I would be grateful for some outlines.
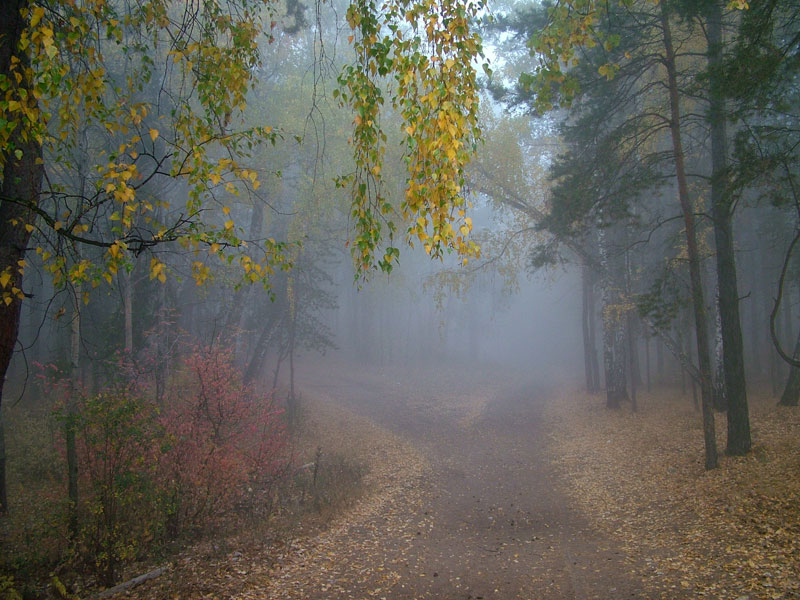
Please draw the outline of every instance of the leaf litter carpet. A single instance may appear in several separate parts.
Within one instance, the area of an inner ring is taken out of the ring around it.
[[[723,468],[709,475],[702,471],[699,421],[695,415],[657,398],[645,399],[639,414],[605,411],[601,397],[549,389],[512,372],[413,372],[362,370],[334,362],[303,366],[301,384],[305,410],[312,412],[310,437],[324,440],[324,450],[362,457],[370,464],[363,497],[320,530],[297,531],[291,542],[262,552],[230,552],[210,563],[186,559],[169,578],[137,588],[132,595],[141,598],[335,599],[539,599],[710,598],[742,600],[798,598],[798,413],[754,409],[756,453],[742,459],[723,459]]]
[[[344,598],[412,599],[421,598],[477,600],[487,599],[638,598],[638,585],[627,576],[629,567],[620,549],[608,538],[595,535],[578,515],[571,513],[553,483],[552,474],[543,454],[539,417],[545,392],[508,373],[441,373],[358,372],[343,368],[307,370],[302,383],[304,394],[334,402],[375,424],[386,443],[373,472],[372,495],[323,533],[299,542],[263,574],[263,585],[251,588],[234,597],[303,599]]]

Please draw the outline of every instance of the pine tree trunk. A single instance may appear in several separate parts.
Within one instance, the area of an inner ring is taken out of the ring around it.
[[[709,117],[711,132],[712,173],[711,182],[711,197],[717,271],[719,289],[718,300],[721,326],[723,362],[727,411],[727,453],[733,455],[745,455],[752,448],[743,355],[743,345],[741,328],[732,221],[732,202],[727,190],[728,184],[727,161],[727,137],[725,121],[724,96],[721,68],[722,60],[722,11],[718,0],[709,3],[708,26],[708,63],[710,75],[710,98]]]
[[[668,83],[670,111],[670,126],[680,202],[684,221],[693,305],[696,327],[698,358],[701,392],[705,449],[705,469],[717,468],[718,464],[711,386],[711,369],[709,355],[708,333],[701,275],[700,256],[698,251],[694,209],[691,204],[684,162],[676,65],[671,32],[666,4],[662,2],[660,8]]]
[[[603,285],[602,313],[603,317],[603,352],[606,392],[606,407],[613,409],[619,408],[623,402],[628,401],[625,361],[626,361],[625,350],[626,340],[622,317],[620,313],[621,300],[619,292],[620,286],[618,282],[622,279],[619,275],[619,271],[617,263],[612,265],[607,252],[604,231],[598,232],[598,246],[602,268],[605,274]]]
[[[714,405],[715,409],[719,411],[727,411],[727,398],[724,366],[722,329],[719,311],[717,310],[714,321],[715,325],[715,333],[713,383]]]

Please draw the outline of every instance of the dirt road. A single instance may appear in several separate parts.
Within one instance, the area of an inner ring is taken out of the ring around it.
[[[629,562],[609,539],[589,529],[560,493],[545,454],[546,434],[541,428],[540,413],[549,391],[544,387],[511,374],[493,381],[452,379],[446,383],[435,377],[355,374],[342,367],[306,369],[299,386],[306,394],[324,393],[356,413],[368,417],[408,441],[428,460],[423,474],[403,483],[394,500],[367,517],[345,526],[296,558],[275,578],[268,597],[304,598],[469,599],[616,599],[645,597],[629,575]]]

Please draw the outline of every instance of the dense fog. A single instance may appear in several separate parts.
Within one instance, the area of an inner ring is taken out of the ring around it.
[[[792,1],[564,1],[402,0],[381,2],[272,0],[3,0],[0,10],[0,589],[2,598],[88,597],[142,573],[163,582],[151,597],[352,597],[432,598],[797,597],[797,406],[800,399],[800,6]],[[188,584],[218,557],[226,584]],[[259,572],[253,591],[224,587]],[[684,528],[694,553],[669,535]],[[737,541],[763,536],[755,550]]]

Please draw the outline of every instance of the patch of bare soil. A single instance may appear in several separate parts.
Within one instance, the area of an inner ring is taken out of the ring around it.
[[[552,458],[566,494],[597,530],[607,532],[629,555],[642,557],[637,570],[649,597],[659,598],[772,599],[800,598],[800,410],[776,407],[774,401],[763,396],[750,399],[754,450],[748,457],[721,457],[720,468],[706,473],[703,468],[701,417],[688,400],[674,393],[660,392],[641,398],[637,414],[629,410],[609,411],[603,407],[604,397],[567,392],[545,409]],[[725,446],[725,416],[717,414],[717,437],[720,448]]]

